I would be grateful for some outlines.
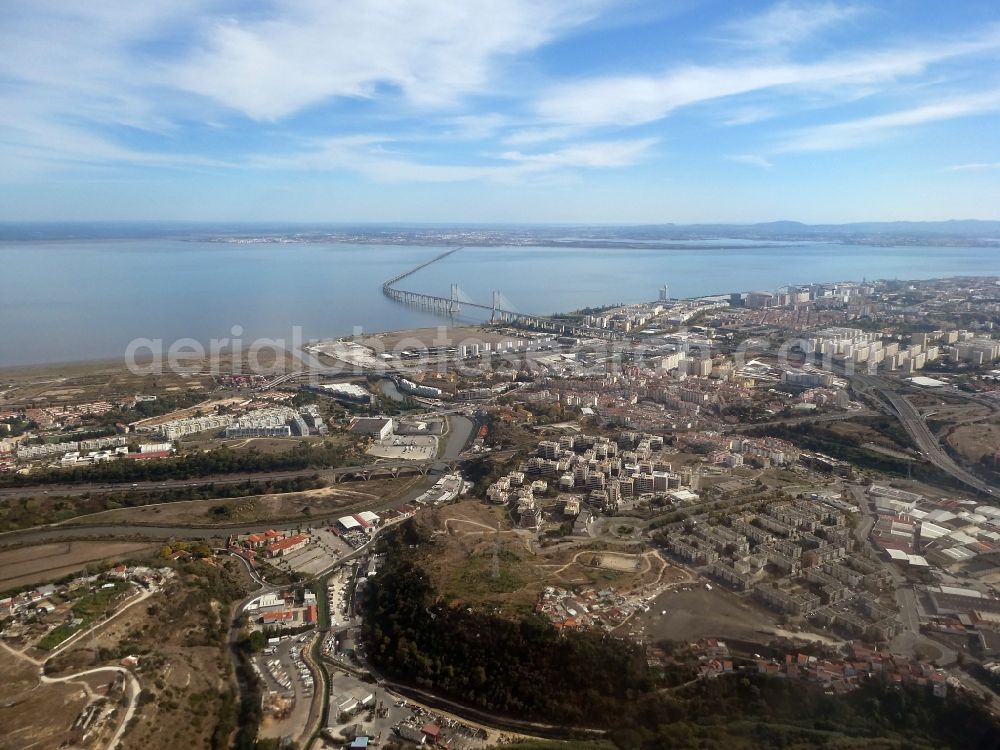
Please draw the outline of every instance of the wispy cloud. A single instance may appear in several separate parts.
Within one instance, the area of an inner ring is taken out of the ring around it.
[[[730,155],[726,157],[729,161],[748,165],[764,169],[771,169],[775,165],[763,156],[752,154],[739,154],[737,155]]]
[[[881,142],[906,128],[934,122],[978,115],[1000,111],[1000,89],[990,92],[945,100],[895,112],[798,130],[787,135],[775,150],[783,152],[798,152],[842,150]]]
[[[724,26],[725,40],[739,47],[754,50],[771,50],[797,44],[810,39],[821,31],[839,25],[863,15],[866,10],[861,6],[849,3],[827,2],[798,2],[782,1],[755,15],[738,19]]]
[[[503,143],[512,146],[530,146],[548,142],[564,140],[579,135],[582,129],[570,126],[540,126],[514,130],[503,137]]]
[[[744,65],[693,65],[667,71],[659,75],[639,75],[596,78],[556,87],[539,98],[536,109],[542,118],[553,123],[595,127],[608,125],[633,126],[660,120],[679,108],[738,95],[782,88],[814,95],[829,91],[839,95],[844,88],[863,87],[867,90],[924,72],[930,65],[958,57],[1000,50],[1000,29],[992,30],[972,40],[923,45],[834,57],[811,63],[748,63]]]
[[[438,0],[358,0],[346,3],[286,0],[282,13],[255,21],[216,21],[200,41],[197,53],[167,69],[165,82],[187,91],[197,93],[257,120],[275,120],[334,97],[371,98],[398,90],[405,101],[418,106],[437,106],[455,103],[460,96],[481,92],[494,85],[500,61],[536,49],[563,32],[591,20],[606,3],[599,0],[557,0],[540,4],[526,0],[474,0],[458,3],[443,3]]]
[[[900,25],[901,7],[878,0],[787,0],[739,5],[758,11],[740,17],[730,3],[652,3],[633,0],[471,0],[454,4],[435,0],[272,0],[248,5],[227,0],[148,0],[144,2],[33,0],[0,9],[0,179],[5,186],[62,174],[133,177],[183,173],[245,175],[264,182],[264,171],[327,172],[343,183],[379,182],[525,184],[596,179],[601,172],[670,160],[669,168],[696,170],[705,164],[736,173],[744,166],[768,171],[791,160],[777,154],[807,154],[884,143],[931,123],[1000,112],[1000,25],[973,25],[981,14],[950,12],[947,35],[916,12]],[[959,164],[969,156],[959,151],[936,160],[958,173],[1000,169],[996,163]],[[794,170],[776,169],[768,179],[789,179]]]
[[[274,169],[323,170],[334,169],[358,172],[372,179],[387,182],[459,182],[477,180],[512,183],[571,169],[606,169],[630,166],[646,155],[656,142],[653,138],[631,140],[586,142],[555,150],[526,153],[519,151],[506,151],[488,158],[489,163],[446,165],[423,162],[407,157],[392,138],[372,134],[326,139],[309,144],[297,152],[283,156],[259,155],[247,160],[253,166]]]
[[[773,106],[768,107],[760,106],[742,106],[722,117],[721,124],[727,126],[736,126],[754,124],[777,116],[778,112]]]
[[[647,153],[658,142],[654,137],[635,140],[592,142],[570,146],[550,152],[525,154],[519,151],[509,151],[501,154],[501,158],[523,164],[546,168],[565,167],[619,167],[632,165]]]
[[[948,167],[948,171],[959,172],[972,172],[983,171],[1000,170],[1000,162],[985,162],[981,163],[972,163],[953,165]]]

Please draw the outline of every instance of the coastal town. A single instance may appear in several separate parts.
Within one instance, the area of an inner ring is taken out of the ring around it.
[[[620,0],[58,2],[0,3],[0,750],[1000,750],[1000,3],[917,0],[764,0],[759,2]]]
[[[695,682],[734,673],[800,680],[841,696],[875,678],[913,687],[943,700],[952,693],[994,697],[1000,689],[1000,512],[995,497],[1000,438],[1000,339],[994,338],[1000,282],[987,277],[906,282],[882,281],[821,284],[689,300],[672,300],[665,284],[654,301],[542,318],[498,316],[492,323],[347,338],[313,344],[305,353],[323,366],[254,376],[187,373],[139,393],[125,376],[52,385],[23,375],[3,381],[0,405],[0,480],[4,597],[0,601],[4,661],[27,669],[42,707],[58,684],[88,683],[64,725],[42,727],[22,717],[18,732],[88,747],[162,742],[134,711],[147,694],[166,705],[183,691],[156,670],[182,658],[183,646],[163,654],[143,635],[165,595],[206,585],[233,589],[203,614],[235,648],[231,655],[259,705],[258,738],[305,747],[423,746],[477,747],[538,733],[510,717],[485,715],[383,675],[366,642],[365,601],[404,538],[413,549],[443,596],[469,609],[541,617],[558,633],[599,631],[642,648],[651,669],[685,670]]]

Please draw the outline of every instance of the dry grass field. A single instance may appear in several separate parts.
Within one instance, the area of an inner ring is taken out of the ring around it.
[[[208,375],[173,372],[166,365],[162,374],[153,375],[135,374],[129,371],[123,358],[94,361],[32,366],[0,369],[0,406],[43,406],[99,400],[125,400],[139,394],[176,394],[184,392],[209,393],[216,388],[215,377]],[[233,372],[233,358],[224,351],[213,364],[206,359],[183,359],[178,363],[181,367],[208,372],[210,366],[216,366],[219,372]],[[285,372],[301,368],[301,362],[286,353],[278,364]],[[271,352],[263,351],[260,358],[261,367],[270,368],[276,364]],[[251,372],[249,363],[245,356],[241,366],[243,372]]]
[[[88,564],[107,561],[112,562],[123,559],[141,557],[151,553],[158,548],[146,542],[73,541],[38,545],[0,551],[0,591],[57,580],[67,575],[83,570]]]
[[[197,375],[184,376],[170,373],[155,377],[131,374],[121,360],[6,369],[0,370],[0,390],[3,394],[0,406],[45,406],[101,400],[125,400],[139,394],[179,393],[184,391],[209,392],[215,387],[213,377]]]
[[[0,728],[0,750],[22,750],[26,748],[45,750],[70,746],[75,734],[70,729],[78,714],[88,702],[86,690],[81,683],[66,683],[44,684],[40,682],[38,668],[14,655],[4,647],[0,647]]]
[[[949,432],[946,439],[947,443],[958,452],[965,461],[973,464],[977,462],[985,455],[992,455],[1000,450],[1000,423],[985,421],[958,426]]]
[[[236,498],[182,501],[130,508],[122,508],[68,520],[63,525],[88,525],[96,523],[121,524],[210,526],[226,524],[276,523],[282,521],[306,522],[348,510],[360,510],[391,503],[405,496],[421,478],[416,476],[405,478],[346,483],[300,492],[251,496]]]
[[[512,528],[504,510],[473,501],[467,501],[418,515],[420,528],[431,537],[431,542],[421,547],[419,563],[432,576],[436,590],[446,599],[472,606],[497,607],[504,611],[523,612],[532,610],[544,586],[614,588],[625,594],[637,593],[650,586],[685,579],[683,571],[668,564],[654,552],[642,549],[640,545],[610,547],[590,540],[574,539],[553,546],[539,547],[532,533]],[[494,554],[498,571],[494,576]]]
[[[71,672],[97,664],[112,663],[123,656],[133,654],[140,657],[136,675],[149,698],[136,714],[137,722],[124,736],[122,746],[125,750],[159,750],[208,747],[226,697],[234,688],[232,666],[226,645],[226,630],[229,620],[229,607],[219,599],[221,591],[243,596],[245,573],[234,561],[218,561],[218,568],[200,561],[182,568],[178,578],[145,602],[129,609],[102,628],[53,660],[52,669],[57,673]]]

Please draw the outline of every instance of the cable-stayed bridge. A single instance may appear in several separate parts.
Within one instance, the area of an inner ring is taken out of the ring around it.
[[[427,309],[444,314],[458,315],[463,307],[489,312],[491,322],[519,325],[528,328],[565,334],[577,333],[578,327],[562,321],[543,316],[519,312],[504,306],[510,303],[499,291],[493,291],[490,305],[470,301],[467,296],[461,293],[457,284],[452,284],[449,297],[445,297],[401,289],[397,285],[408,277],[462,249],[461,246],[446,251],[427,261],[386,281],[382,287],[384,295],[398,302]],[[592,337],[595,332],[588,332]]]

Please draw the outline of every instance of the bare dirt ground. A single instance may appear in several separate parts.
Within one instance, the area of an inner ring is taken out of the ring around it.
[[[178,373],[164,367],[164,373],[154,376],[132,373],[127,368],[124,359],[112,359],[0,369],[0,406],[35,406],[96,400],[124,400],[139,394],[179,393],[183,391],[210,392],[216,388],[215,378],[211,375]],[[206,371],[214,364],[220,372],[234,372],[233,358],[226,352],[222,352],[215,363],[197,359],[183,359],[178,362],[181,367]],[[277,364],[271,352],[263,351],[259,359],[261,368],[277,366],[285,371],[301,369],[301,362],[286,354]],[[250,364],[244,356],[241,366],[243,372],[251,372]]]
[[[0,401],[2,406],[41,406],[97,400],[123,400],[139,394],[186,391],[211,391],[214,387],[214,379],[209,376],[196,375],[184,376],[170,372],[155,378],[130,373],[122,360],[103,361],[4,369],[0,371],[0,391],[4,394]]]
[[[63,747],[73,740],[75,734],[70,729],[78,714],[88,702],[85,689],[81,684],[71,683],[42,684],[39,679],[38,668],[0,647],[0,728],[0,750],[20,750],[24,748],[43,750]]]
[[[440,344],[441,333],[438,328],[417,328],[376,334],[356,339],[357,343],[382,350],[393,351],[402,344],[402,348],[417,347],[418,343],[428,346]],[[515,336],[502,334],[474,326],[459,326],[457,327],[445,327],[444,338],[452,346],[466,339],[484,343],[496,343],[515,339]]]
[[[82,570],[90,563],[106,561],[113,562],[117,560],[142,556],[156,549],[148,543],[121,542],[73,541],[71,542],[53,543],[0,551],[0,592],[22,586],[45,583]]]
[[[380,443],[376,443],[369,447],[366,452],[369,456],[388,459],[420,461],[434,459],[438,446],[438,438],[431,436],[397,436]]]
[[[757,633],[758,629],[769,629],[777,626],[777,621],[768,613],[730,593],[716,588],[710,591],[696,584],[690,591],[676,590],[663,594],[652,603],[650,612],[641,616],[632,626],[642,625],[652,640],[667,639],[681,641],[688,641],[707,636],[766,642],[773,637]]]
[[[421,478],[416,476],[406,478],[345,483],[301,492],[251,496],[238,498],[184,501],[131,508],[123,508],[68,520],[65,525],[104,523],[121,524],[204,525],[264,523],[283,521],[306,522],[310,519],[349,509],[361,509],[389,502],[404,496]]]

